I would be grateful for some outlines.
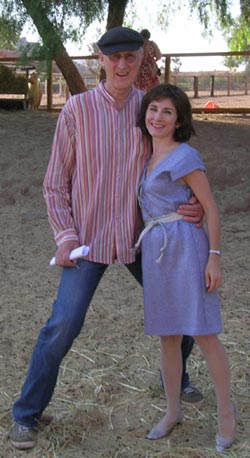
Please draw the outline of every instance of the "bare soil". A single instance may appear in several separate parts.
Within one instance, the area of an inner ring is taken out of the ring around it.
[[[1,312],[0,319],[0,458],[28,457],[37,458],[160,458],[207,458],[219,456],[214,450],[214,438],[216,431],[216,404],[214,391],[203,359],[196,346],[190,358],[188,369],[191,379],[204,393],[205,401],[202,406],[183,406],[185,418],[183,424],[164,440],[150,442],[145,439],[145,433],[163,414],[165,407],[164,395],[159,380],[159,339],[144,337],[142,291],[126,270],[118,265],[110,266],[95,295],[82,332],[62,364],[56,390],[47,412],[55,416],[50,426],[41,428],[37,447],[28,453],[13,450],[6,436],[12,421],[11,412],[12,404],[19,394],[26,372],[28,362],[39,330],[49,316],[60,276],[60,269],[49,267],[48,262],[55,249],[42,195],[42,183],[49,157],[52,138],[57,119],[57,113],[0,110],[0,206],[1,210],[0,229],[1,244],[0,259]],[[225,457],[250,458],[249,429],[249,384],[250,380],[249,359],[249,305],[250,297],[249,274],[250,252],[250,115],[203,115],[195,115],[196,136],[191,143],[199,149],[206,163],[210,179],[220,210],[222,221],[222,239],[224,282],[221,292],[224,331],[221,337],[227,349],[232,373],[233,396],[238,405],[240,416],[236,443]]]

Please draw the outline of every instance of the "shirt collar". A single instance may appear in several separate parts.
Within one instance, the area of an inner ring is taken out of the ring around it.
[[[99,93],[107,100],[112,104],[115,106],[116,106],[116,101],[110,94],[106,89],[104,85],[104,80],[99,83],[99,84],[96,88]],[[137,91],[137,90],[133,85],[132,87],[130,93],[129,93],[124,106],[127,104],[130,99],[134,96]]]

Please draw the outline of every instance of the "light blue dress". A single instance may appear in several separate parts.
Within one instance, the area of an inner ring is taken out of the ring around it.
[[[195,224],[189,223],[182,220],[178,220],[157,225],[149,230],[142,239],[142,257],[144,304],[145,333],[149,335],[206,335],[220,332],[222,328],[219,297],[218,292],[210,293],[206,291],[204,274],[208,256],[208,239],[205,229],[198,229]],[[180,178],[197,169],[205,171],[205,167],[198,151],[186,144],[181,144],[165,158],[146,176],[146,169],[139,185],[139,199],[142,211],[143,219],[145,223],[153,218],[173,212],[178,209],[179,204],[187,203],[192,195],[191,189],[180,182]],[[164,231],[167,244],[162,257],[161,262],[157,262],[164,239]]]

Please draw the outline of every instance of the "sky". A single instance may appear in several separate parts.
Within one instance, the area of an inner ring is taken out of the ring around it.
[[[203,26],[200,25],[197,15],[195,13],[190,17],[189,12],[185,7],[184,1],[182,10],[171,17],[170,25],[163,32],[157,22],[156,14],[157,6],[157,0],[143,0],[143,13],[141,10],[142,0],[134,0],[138,16],[133,23],[133,28],[139,31],[145,28],[149,29],[151,33],[151,39],[157,43],[162,53],[188,53],[211,52],[223,52],[228,50],[226,41],[220,32],[215,29],[212,38],[203,38]],[[190,57],[192,58],[182,57],[180,71],[199,71],[222,70],[226,68],[223,65],[223,57]],[[92,24],[87,30],[85,35],[84,44],[80,46],[68,43],[66,49],[70,55],[89,55],[88,45],[98,40],[100,33],[105,33],[106,20],[102,23],[98,22]],[[234,16],[239,15],[239,0],[231,0],[232,5],[231,10]],[[25,29],[23,35],[30,41],[35,41],[35,34],[30,34]]]

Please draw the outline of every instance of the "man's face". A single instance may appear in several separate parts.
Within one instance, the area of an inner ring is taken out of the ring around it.
[[[131,87],[135,79],[141,63],[143,55],[143,48],[138,49],[140,50],[134,51],[121,51],[121,52],[109,55],[100,54],[100,60],[105,70],[106,74],[106,87],[112,94],[112,90],[130,90]]]

